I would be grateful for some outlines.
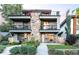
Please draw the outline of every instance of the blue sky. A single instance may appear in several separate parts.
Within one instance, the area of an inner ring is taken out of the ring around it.
[[[66,16],[66,11],[70,9],[70,11],[74,10],[75,9],[79,7],[79,4],[25,4],[23,5],[23,9],[49,9],[53,11],[60,11],[60,15],[62,16],[60,18],[61,21],[60,21],[60,24],[65,19],[65,16]],[[70,13],[71,13],[71,12]]]
[[[72,10],[79,7],[79,4],[24,4],[23,7],[25,9],[46,9],[59,10],[68,10],[68,9]]]

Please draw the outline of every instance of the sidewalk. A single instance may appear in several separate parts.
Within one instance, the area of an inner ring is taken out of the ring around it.
[[[46,44],[42,43],[37,47],[37,54],[35,55],[48,55],[48,49]]]

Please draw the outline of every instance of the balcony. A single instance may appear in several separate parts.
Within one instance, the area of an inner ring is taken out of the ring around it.
[[[58,28],[57,30],[57,25],[42,25],[40,31],[41,32],[58,32],[59,30]]]
[[[26,25],[13,25],[11,29],[10,28],[10,32],[31,32],[31,30],[30,26]]]

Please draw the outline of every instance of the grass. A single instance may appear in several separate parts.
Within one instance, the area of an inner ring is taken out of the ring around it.
[[[77,47],[73,47],[68,45],[48,45],[48,49],[75,49]]]

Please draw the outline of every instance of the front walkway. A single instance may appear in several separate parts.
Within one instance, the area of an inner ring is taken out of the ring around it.
[[[40,44],[37,48],[37,54],[35,55],[48,55],[48,49],[46,44],[44,43],[40,43]]]
[[[10,51],[13,47],[17,47],[21,45],[13,45],[15,46],[6,47],[2,53],[0,55],[10,55],[11,54]]]

